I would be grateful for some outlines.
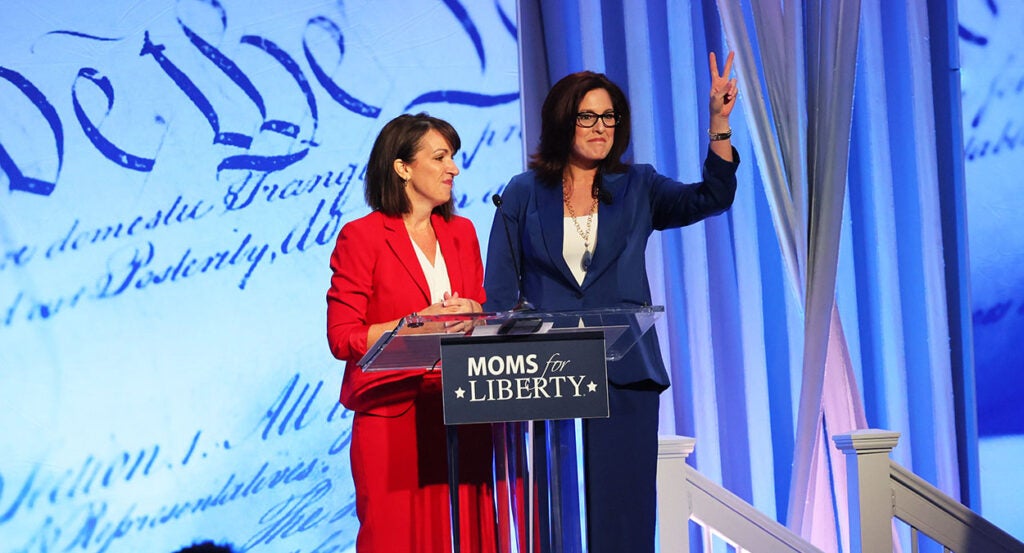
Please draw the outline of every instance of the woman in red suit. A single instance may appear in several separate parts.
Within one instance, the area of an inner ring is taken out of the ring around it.
[[[383,127],[372,148],[366,174],[365,196],[373,212],[342,227],[330,261],[333,274],[327,297],[327,332],[333,356],[346,362],[340,401],[354,413],[350,451],[358,520],[357,552],[439,552],[451,550],[445,430],[443,424],[439,373],[430,369],[363,372],[356,364],[374,342],[406,315],[479,312],[485,299],[482,262],[476,233],[471,221],[453,214],[452,185],[459,170],[452,158],[460,146],[459,136],[448,122],[423,114],[399,116]],[[488,425],[459,427],[460,522],[461,546],[464,551],[493,551],[495,547],[494,506],[491,479],[491,435]]]

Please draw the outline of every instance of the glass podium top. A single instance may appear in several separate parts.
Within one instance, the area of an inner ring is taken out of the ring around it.
[[[530,335],[571,333],[583,330],[602,330],[605,337],[606,359],[611,362],[621,359],[664,312],[664,306],[640,306],[571,311],[514,311],[435,315],[411,315],[400,320],[396,328],[383,334],[358,363],[365,371],[430,368],[440,360],[441,338],[493,336],[526,336]]]

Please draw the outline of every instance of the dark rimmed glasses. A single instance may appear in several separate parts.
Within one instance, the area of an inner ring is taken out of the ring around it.
[[[611,111],[600,114],[588,111],[576,113],[576,122],[577,126],[585,128],[591,128],[595,126],[598,120],[602,121],[605,127],[610,128],[614,128],[620,121],[620,115]]]

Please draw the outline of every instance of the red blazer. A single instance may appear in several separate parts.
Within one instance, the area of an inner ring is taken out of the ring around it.
[[[356,364],[366,351],[369,325],[397,319],[430,305],[428,286],[403,220],[375,212],[343,226],[331,258],[332,280],[327,296],[327,335],[333,355],[347,362],[341,390],[341,403],[354,412],[350,458],[359,524],[356,549],[362,553],[408,551],[439,553],[451,551],[447,478],[447,466],[439,374],[422,370],[387,371],[364,373]],[[493,511],[490,428],[486,425],[466,425],[459,428],[459,460],[462,545],[471,552],[494,552],[496,539]],[[476,232],[470,220],[455,216],[448,222],[435,215],[431,221],[444,257],[453,293],[484,303],[483,270]]]
[[[330,262],[333,274],[327,297],[327,335],[330,348],[335,357],[347,362],[340,398],[342,404],[353,411],[386,416],[396,416],[406,411],[415,397],[425,371],[388,371],[365,373],[355,364],[368,351],[367,336],[370,324],[397,319],[430,306],[429,289],[402,218],[387,216],[375,211],[364,217],[346,224],[339,234]],[[478,239],[472,223],[466,218],[454,216],[447,223],[441,216],[433,215],[431,221],[447,266],[452,292],[483,304],[486,298],[483,286],[483,269]]]

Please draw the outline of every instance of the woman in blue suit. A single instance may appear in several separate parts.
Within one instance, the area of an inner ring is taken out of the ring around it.
[[[486,311],[512,309],[520,295],[516,267],[521,267],[523,294],[540,311],[573,310],[651,305],[651,293],[646,271],[645,251],[651,231],[685,226],[725,211],[734,199],[738,155],[731,145],[729,119],[737,95],[736,81],[729,78],[733,57],[730,53],[721,75],[713,52],[710,56],[711,77],[709,147],[700,184],[684,184],[657,173],[650,165],[624,163],[621,159],[630,141],[630,108],[622,90],[603,75],[587,71],[567,75],[551,88],[543,105],[540,143],[525,172],[510,179],[491,229],[485,275]],[[656,477],[659,395],[670,383],[653,329],[619,361],[608,364],[610,418],[583,421],[588,549],[590,553],[655,551]],[[506,224],[512,239],[506,237]]]

